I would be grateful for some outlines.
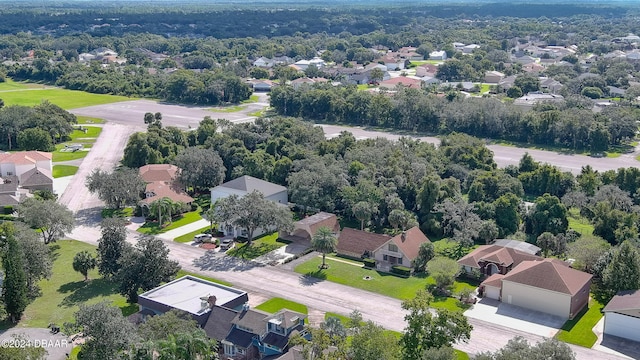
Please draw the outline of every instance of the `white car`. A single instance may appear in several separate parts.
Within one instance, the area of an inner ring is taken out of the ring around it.
[[[235,246],[233,239],[223,239],[220,245],[220,249],[224,251],[231,249]]]
[[[199,234],[194,236],[194,243],[201,243],[212,239],[212,235],[210,234]]]

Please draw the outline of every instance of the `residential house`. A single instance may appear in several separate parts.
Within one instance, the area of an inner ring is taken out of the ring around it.
[[[561,83],[551,78],[540,78],[540,89],[545,92],[551,93],[552,94],[556,94],[565,86]]]
[[[602,311],[604,312],[604,335],[615,336],[635,341],[640,343],[640,290],[619,291],[607,304]]]
[[[626,91],[627,90],[612,86],[607,86],[607,87],[609,91],[609,95],[613,97],[624,97],[626,93]]]
[[[15,202],[23,199],[30,192],[41,190],[53,191],[52,160],[52,153],[36,151],[22,151],[13,153],[4,153],[0,154],[0,175],[3,186],[4,184],[3,196],[0,197],[0,205],[15,205]]]
[[[214,204],[218,200],[232,195],[236,195],[242,197],[254,191],[260,192],[266,199],[285,206],[288,204],[287,188],[273,183],[245,175],[215,187],[211,189],[211,203]],[[222,224],[221,228],[225,235],[242,236],[246,236],[245,230],[234,227],[229,224]],[[259,229],[254,230],[254,236],[258,236],[266,232],[266,229]]]
[[[405,67],[405,61],[399,58],[396,53],[392,53],[390,52],[381,58],[381,60],[387,68],[390,71],[399,70],[403,70]]]
[[[259,57],[259,58],[255,60],[252,64],[253,66],[258,67],[269,68],[274,66],[275,65],[275,61],[271,59],[269,59],[265,57]]]
[[[416,76],[420,77],[429,76],[434,76],[436,75],[438,70],[438,66],[431,64],[426,63],[416,66],[415,70],[416,72]]]
[[[514,58],[515,62],[519,63],[523,65],[524,65],[536,62],[536,58],[526,55],[523,56]]]
[[[238,311],[230,322],[230,329],[224,338],[220,340],[221,347],[220,351],[226,359],[243,360],[261,359],[274,356],[278,356],[288,351],[290,335],[297,333],[310,340],[310,336],[304,328],[304,322],[306,315],[287,309],[283,309],[274,314],[270,314],[256,309],[250,309],[246,305],[242,310]],[[219,313],[215,312],[210,317],[205,329],[219,327],[220,319],[213,317]],[[224,314],[224,318],[228,319],[230,313]]]
[[[390,240],[391,236],[384,234],[378,234],[350,228],[343,228],[338,237],[338,241],[336,247],[336,253],[340,255],[357,259],[368,258],[372,257],[375,250],[379,248]]]
[[[438,51],[432,51],[429,55],[429,59],[434,60],[445,60],[447,59],[447,55],[446,51],[442,50]]]
[[[491,245],[481,245],[457,261],[465,273],[471,275],[475,273],[479,273],[483,276],[489,276],[495,274],[506,274],[523,261],[536,260],[543,260],[537,255],[541,249],[532,245],[527,247],[527,243],[518,241],[504,241],[495,243]]]
[[[420,78],[422,82],[423,85],[437,85],[441,83],[441,80],[437,78],[434,76],[424,76]]]
[[[565,98],[561,95],[557,94],[549,94],[538,92],[533,92],[514,100],[514,105],[520,106],[527,109],[531,109],[535,105],[539,103],[548,102],[563,102]]]
[[[539,64],[535,63],[530,63],[522,65],[522,70],[527,73],[534,74],[542,72],[545,70],[545,67]]]
[[[340,226],[337,218],[335,214],[323,212],[318,213],[304,218],[294,223],[294,229],[288,234],[281,234],[281,238],[298,242],[309,242],[320,227],[326,227],[332,230],[337,235],[340,231]]]
[[[419,61],[424,60],[424,56],[423,55],[416,52],[417,48],[413,47],[403,47],[398,50],[399,57],[405,60],[412,61]]]
[[[430,242],[421,230],[416,226],[397,235],[388,240],[372,251],[372,256],[376,261],[376,268],[382,271],[390,271],[393,266],[403,266],[409,268],[413,268],[413,262],[418,256],[420,246],[424,243]]]
[[[463,49],[465,45],[464,43],[457,42],[453,42],[452,45],[456,51],[463,51]]]
[[[485,74],[484,81],[485,83],[496,84],[497,84],[504,79],[505,75],[504,73],[496,71],[487,71]]]
[[[255,79],[257,80],[253,80],[249,81],[249,83],[252,87],[254,92],[269,92],[273,87],[278,85],[273,81],[269,80],[261,80]]]
[[[177,166],[169,164],[150,164],[140,167],[139,172],[140,176],[146,184],[145,193],[145,198],[140,202],[144,206],[148,206],[155,201],[166,197],[175,202],[190,204],[195,200],[186,194],[178,180],[178,175],[180,170]]]
[[[501,89],[505,92],[509,89],[515,85],[516,76],[515,75],[511,75],[502,79],[498,84]]]
[[[291,81],[290,84],[295,90],[299,90],[301,88],[305,86],[310,86],[316,83],[314,79],[306,77],[300,77],[302,78],[298,78]]]
[[[412,88],[419,89],[422,87],[422,83],[419,78],[404,76],[392,78],[381,82],[379,85],[382,89],[382,87],[392,90],[399,86],[407,87]]]
[[[470,45],[466,45],[462,48],[462,52],[465,54],[471,54],[477,49],[481,48],[481,46],[476,44],[468,44]]]
[[[497,299],[504,303],[542,312],[567,319],[572,319],[584,308],[588,305],[590,287],[592,275],[587,273],[570,268],[566,263],[556,259],[544,259],[540,260],[524,260],[505,275],[497,273],[488,278],[481,284],[479,292],[488,297]]]

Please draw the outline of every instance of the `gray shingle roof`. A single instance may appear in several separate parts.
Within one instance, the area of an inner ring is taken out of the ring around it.
[[[238,313],[237,311],[220,306],[214,306],[211,311],[204,327],[204,330],[208,337],[220,341],[226,338],[232,326],[232,322]]]
[[[222,187],[238,190],[244,191],[249,193],[255,190],[260,191],[266,198],[274,194],[279,193],[283,191],[287,191],[286,187],[282,186],[263,180],[249,176],[245,175],[220,185]]]
[[[603,312],[614,311],[635,310],[640,309],[640,290],[627,290],[618,292],[608,303],[603,310]]]

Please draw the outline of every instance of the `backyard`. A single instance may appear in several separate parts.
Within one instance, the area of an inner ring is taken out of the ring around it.
[[[330,268],[323,270],[318,270],[322,260],[319,256],[295,267],[295,272],[318,279],[331,281],[403,300],[407,300],[414,297],[417,291],[435,283],[433,278],[422,275],[412,276],[408,278],[401,278],[392,274],[381,272],[371,269],[362,268],[362,263],[328,257],[327,262]],[[457,299],[449,297],[436,297],[431,304],[433,308],[444,308],[452,310],[464,310]],[[452,289],[454,294],[465,288],[475,289],[477,285],[461,280],[457,280]]]

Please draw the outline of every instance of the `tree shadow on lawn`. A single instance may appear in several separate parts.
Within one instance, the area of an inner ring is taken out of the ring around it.
[[[243,259],[247,260],[251,260],[268,253],[279,248],[281,245],[276,245],[261,243],[253,243],[250,245],[246,243],[238,246],[230,251],[229,255],[237,257]]]
[[[49,255],[51,259],[52,264],[53,263],[58,259],[60,255],[58,251],[59,249],[60,251],[60,245],[56,244],[50,244],[49,247]]]
[[[103,278],[89,280],[88,282],[82,281],[71,282],[61,285],[57,291],[64,294],[69,293],[61,302],[60,305],[67,307],[71,307],[87,301],[96,297],[107,297],[118,292],[115,284],[111,281]]]

